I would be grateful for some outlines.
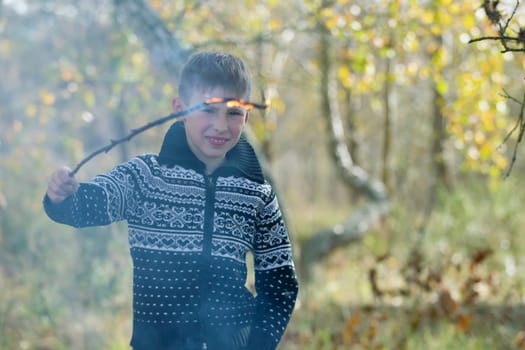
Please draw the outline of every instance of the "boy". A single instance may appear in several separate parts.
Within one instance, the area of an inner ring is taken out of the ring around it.
[[[76,227],[104,225],[120,220],[128,221],[130,251],[133,263],[133,330],[131,345],[134,350],[195,349],[222,350],[250,349],[263,350],[276,348],[288,323],[293,310],[298,290],[289,237],[274,192],[264,177],[253,149],[242,134],[250,112],[241,106],[230,106],[223,104],[209,104],[205,109],[193,112],[171,126],[165,137],[159,154],[148,154],[136,157],[95,178],[90,182],[79,184],[67,167],[58,170],[51,176],[44,201],[45,212],[55,221]],[[179,96],[172,101],[172,108],[177,112],[211,98],[250,99],[251,76],[244,62],[235,56],[218,52],[204,52],[193,55],[182,70],[179,87]],[[247,272],[245,260],[247,252],[252,252],[254,257],[256,297],[245,286]]]

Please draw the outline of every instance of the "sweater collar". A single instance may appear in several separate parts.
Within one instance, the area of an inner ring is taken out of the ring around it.
[[[205,166],[194,154],[187,143],[185,129],[182,122],[174,122],[171,126],[165,136],[159,155],[159,164],[171,167],[178,165],[193,169],[204,174]],[[264,176],[255,152],[243,133],[238,142],[226,155],[226,160],[224,164],[215,171],[223,175],[233,175],[242,176],[259,183],[264,183]]]

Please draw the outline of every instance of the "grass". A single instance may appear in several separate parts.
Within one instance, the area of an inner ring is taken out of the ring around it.
[[[525,237],[522,233],[525,217],[522,213],[525,193],[517,177],[506,180],[495,192],[488,192],[480,181],[467,181],[452,192],[443,191],[425,230],[417,229],[416,213],[409,211],[407,205],[394,201],[389,218],[382,226],[370,231],[361,242],[340,248],[314,267],[310,283],[302,282],[297,307],[279,350],[395,349],[525,350],[525,281],[521,273],[525,263]],[[76,235],[69,232],[62,235],[35,235],[47,237],[45,241],[35,240],[32,258],[35,262],[29,268],[13,271],[15,264],[0,265],[0,285],[10,285],[0,293],[0,349],[68,349],[73,343],[78,350],[100,349],[121,350],[128,349],[131,311],[130,276],[122,274],[130,268],[124,232],[117,232],[101,248],[99,236],[108,232],[93,232],[89,235]],[[312,232],[345,220],[353,208],[329,203],[310,203],[300,208],[290,206],[289,214],[294,242],[298,242]],[[47,277],[53,273],[62,277],[53,284],[48,283]],[[4,245],[13,238],[6,231]],[[48,240],[58,236],[56,245]],[[24,245],[14,244],[23,253]],[[90,268],[79,269],[84,264]]]
[[[298,306],[281,346],[280,350],[311,349],[503,349],[525,349],[525,310],[523,306],[525,281],[519,271],[523,270],[525,251],[525,236],[520,232],[525,225],[525,217],[522,213],[525,193],[516,179],[507,179],[495,192],[489,192],[481,182],[471,181],[451,192],[440,192],[439,201],[424,232],[414,229],[412,213],[403,211],[403,206],[395,203],[387,225],[367,235],[362,242],[340,249],[315,267],[311,283],[302,286]],[[342,211],[328,211],[327,216],[320,212],[326,225],[328,218],[341,218]],[[375,280],[380,293],[371,287],[371,270],[375,273]],[[309,224],[298,227],[314,226],[312,217],[308,217]]]

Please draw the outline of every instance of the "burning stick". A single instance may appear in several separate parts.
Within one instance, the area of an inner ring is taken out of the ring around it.
[[[257,103],[231,98],[210,98],[201,103],[188,108],[179,112],[172,113],[149,123],[141,127],[134,129],[125,137],[115,140],[111,140],[111,143],[93,152],[79,162],[77,166],[71,171],[70,176],[74,176],[83,165],[100,153],[107,153],[118,144],[128,141],[135,136],[151,128],[162,124],[173,119],[178,119],[191,113],[198,110],[203,109],[208,106],[214,104],[226,103],[228,107],[242,107],[250,110],[254,108],[264,110],[268,108],[268,104]]]

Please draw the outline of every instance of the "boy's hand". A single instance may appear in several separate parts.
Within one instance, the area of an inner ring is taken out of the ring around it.
[[[77,191],[79,187],[79,183],[74,176],[70,176],[71,170],[67,167],[62,167],[53,173],[48,183],[47,194],[49,198],[53,203],[57,204],[63,201],[63,200]]]

